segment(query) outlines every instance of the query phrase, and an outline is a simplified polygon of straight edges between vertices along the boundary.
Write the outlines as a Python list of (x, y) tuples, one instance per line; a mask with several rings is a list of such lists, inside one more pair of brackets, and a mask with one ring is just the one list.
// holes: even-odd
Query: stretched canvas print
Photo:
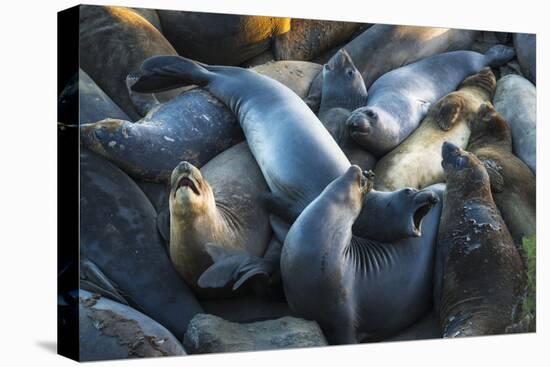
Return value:
[(243, 15), (82, 5), (58, 13), (59, 57), (58, 141), (59, 187), (58, 340), (60, 354), (81, 361), (295, 348), (361, 343), (535, 332), (536, 154), (536, 37), (532, 34)]

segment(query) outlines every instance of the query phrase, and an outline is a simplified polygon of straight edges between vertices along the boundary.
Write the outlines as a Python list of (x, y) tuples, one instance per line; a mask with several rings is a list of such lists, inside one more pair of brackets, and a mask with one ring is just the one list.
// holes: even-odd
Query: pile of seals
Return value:
[[(130, 357), (186, 354), (181, 342), (191, 319), (199, 313), (213, 313), (235, 323), (268, 320), (290, 315), (316, 321), (330, 344), (417, 338), (484, 335), (533, 330), (534, 321), (522, 329), (516, 326), (528, 316), (521, 308), (527, 291), (526, 260), (521, 241), (536, 235), (535, 139), (536, 135), (534, 42), (531, 35), (506, 35), (482, 53), (472, 49), (488, 32), (439, 28), (334, 22), (92, 6), (80, 7), (81, 70), (59, 97), (60, 111), (70, 111), (80, 100), (81, 178), (81, 291), (63, 290), (61, 300), (80, 304), (81, 354), (86, 360)], [(310, 62), (324, 53), (324, 65)]]

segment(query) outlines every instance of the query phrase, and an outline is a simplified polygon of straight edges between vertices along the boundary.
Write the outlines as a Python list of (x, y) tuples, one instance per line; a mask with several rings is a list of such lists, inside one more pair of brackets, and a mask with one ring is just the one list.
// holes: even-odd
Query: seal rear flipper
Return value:
[(118, 290), (118, 286), (102, 272), (96, 264), (87, 259), (80, 260), (80, 287), (91, 292), (97, 293), (122, 304), (129, 305), (127, 301)]
[(485, 54), (486, 64), (492, 67), (496, 67), (504, 65), (515, 57), (516, 54), (514, 48), (498, 44), (489, 49)]
[(244, 251), (234, 251), (228, 250), (219, 245), (211, 243), (207, 243), (205, 246), (206, 251), (214, 262), (199, 278), (197, 284), (202, 288), (222, 288), (226, 286), (237, 279), (238, 274), (241, 267), (248, 262), (251, 255)]
[(138, 80), (131, 87), (132, 90), (139, 93), (150, 93), (161, 92), (189, 85), (205, 86), (210, 80), (210, 73), (205, 67), (198, 63), (180, 56), (154, 56), (145, 60), (141, 66), (141, 73)]

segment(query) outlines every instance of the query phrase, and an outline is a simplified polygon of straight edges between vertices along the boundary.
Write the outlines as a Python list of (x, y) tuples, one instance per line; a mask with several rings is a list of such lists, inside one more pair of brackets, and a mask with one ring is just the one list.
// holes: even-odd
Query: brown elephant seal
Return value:
[[(131, 9), (122, 7), (82, 5), (80, 9), (79, 46), (80, 66), (117, 105), (133, 120), (137, 120), (141, 117), (134, 107), (126, 88), (126, 78), (128, 74), (138, 71), (140, 65), (146, 58), (156, 55), (177, 55), (176, 51), (158, 30), (141, 16)], [(158, 97), (162, 100), (168, 100), (178, 94), (175, 90)]]
[(494, 108), (491, 103), (481, 105), (477, 118), (472, 121), (471, 126), (472, 133), (467, 150), (475, 154), (485, 166), (490, 177), (494, 200), (516, 244), (521, 247), (523, 237), (531, 237), (536, 235), (536, 178), (527, 165), (512, 153), (512, 136), (510, 128), (505, 120)]
[[(344, 46), (356, 66), (362, 75), (367, 89), (376, 80), (384, 74), (394, 69), (440, 53), (457, 50), (466, 50), (470, 48), (479, 33), (478, 31), (431, 27), (375, 24)], [(320, 102), (322, 90), (322, 75), (318, 75), (314, 82), (306, 100), (307, 104), (316, 112)]]
[(290, 18), (228, 14), (222, 14), (167, 10), (157, 10), (162, 25), (163, 33), (180, 55), (188, 57), (202, 62), (223, 65), (237, 65), (262, 53), (271, 48), (273, 38), (278, 35), (289, 31), (291, 24)]
[(309, 61), (316, 58), (326, 51), (337, 45), (348, 40), (360, 26), (360, 23), (336, 21), (316, 20), (292, 18), (290, 31), (275, 37), (272, 48), (274, 56), (278, 60), (294, 60)]
[[(271, 234), (268, 214), (261, 205), (261, 195), (268, 192), (267, 186), (261, 172), (246, 143), (241, 143), (215, 157), (200, 170), (187, 162), (181, 162), (173, 171), (171, 179), (171, 188), (169, 200), (170, 216), (170, 257), (176, 269), (197, 294), (204, 297), (223, 295), (223, 289), (210, 290), (200, 288), (199, 277), (213, 263), (211, 258), (219, 251), (232, 252), (244, 250), (249, 254), (256, 257), (264, 256)], [(217, 285), (215, 279), (207, 279), (213, 286)]]
[(381, 242), (352, 235), (352, 226), (362, 209), (365, 196), (368, 203), (373, 175), (362, 175), (360, 167), (351, 166), (344, 175), (332, 182), (300, 215), (288, 232), (281, 255), (281, 273), (286, 297), (292, 311), (298, 316), (318, 321), (329, 342), (336, 344), (356, 343), (365, 340), (375, 340), (386, 337), (411, 325), (430, 309), (432, 292), (433, 264), (441, 204), (435, 190), (443, 192), (442, 188), (423, 191), (421, 196), (429, 199), (423, 237), (391, 242)]
[(140, 312), (126, 305), (121, 304), (95, 294), (80, 289), (79, 294), (79, 361), (91, 361), (119, 359), (186, 355), (186, 351), (175, 336), (163, 326)]
[(439, 228), (436, 264), (435, 293), (434, 302), (440, 313), (440, 322), (444, 337), (456, 337), (499, 334), (504, 333), (507, 326), (512, 325), (525, 291), (526, 281), (524, 266), (510, 234), (492, 198), (490, 178), (482, 162), (472, 153), (467, 152), (449, 143), (444, 143), (442, 149), (443, 165), (447, 181), (447, 187), (443, 201), (443, 208)]
[(353, 63), (350, 57), (344, 49), (340, 49), (337, 53), (323, 68), (323, 93), (318, 114), (320, 120), (330, 133), (351, 163), (359, 166), (364, 170), (369, 170), (373, 169), (376, 163), (376, 158), (371, 154), (356, 143), (350, 135), (346, 122), (353, 110), (366, 104), (367, 98), (367, 91), (361, 75)]
[(383, 191), (392, 191), (408, 187), (421, 189), (432, 184), (445, 181), (444, 173), (441, 164), (441, 147), (444, 141), (451, 142), (461, 148), (466, 148), (470, 134), (469, 122), (474, 119), (481, 103), (490, 101), (493, 97), (496, 85), (495, 77), (490, 68), (485, 68), (477, 74), (468, 77), (461, 84), (458, 90), (443, 97), (430, 108), (426, 117), (418, 128), (404, 141), (394, 149), (379, 160), (376, 166), (374, 184), (375, 189)]

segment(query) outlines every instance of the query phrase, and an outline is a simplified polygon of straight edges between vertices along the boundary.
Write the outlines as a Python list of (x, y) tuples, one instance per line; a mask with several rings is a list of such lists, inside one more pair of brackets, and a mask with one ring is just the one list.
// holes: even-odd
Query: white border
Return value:
[[(2, 213), (0, 266), (2, 285), (0, 336), (2, 349), (1, 358), (5, 366), (33, 363), (42, 366), (57, 365), (64, 366), (74, 363), (54, 354), (49, 347), (56, 339), (56, 169), (56, 12), (76, 4), (72, 1), (43, 1), (34, 3), (18, 0), (3, 5), (1, 56), (2, 63), (0, 82), (3, 96), (1, 130)], [(536, 335), (520, 335), (478, 338), (459, 340), (388, 343), (277, 352), (248, 353), (152, 359), (137, 361), (105, 362), (98, 365), (141, 366), (219, 366), (322, 365), (333, 366), (350, 365), (381, 366), (393, 365), (476, 366), (529, 366), (549, 363), (543, 356), (544, 347), (548, 348), (548, 319), (545, 313), (548, 309), (548, 274), (543, 263), (548, 260), (547, 227), (544, 216), (548, 197), (542, 190), (549, 188), (544, 157), (548, 157), (547, 128), (550, 119), (541, 101), (550, 99), (546, 92), (548, 83), (548, 12), (541, 1), (522, 0), (507, 4), (502, 1), (398, 1), (366, 0), (354, 2), (346, 0), (307, 3), (299, 0), (256, 1), (228, 0), (148, 0), (118, 1), (112, 0), (91, 3), (159, 8), (254, 14), (401, 24), (414, 24), (479, 29), (534, 32), (538, 33), (538, 196), (539, 217), (538, 250), (538, 331)]]

